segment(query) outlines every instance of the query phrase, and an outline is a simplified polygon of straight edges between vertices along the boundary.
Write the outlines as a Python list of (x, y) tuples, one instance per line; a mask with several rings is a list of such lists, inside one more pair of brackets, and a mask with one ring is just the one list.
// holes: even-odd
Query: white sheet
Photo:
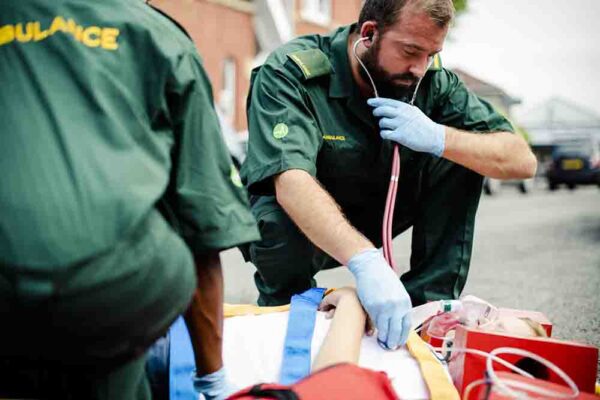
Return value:
[[(225, 319), (224, 334), (224, 362), (227, 367), (228, 375), (233, 383), (240, 387), (247, 387), (258, 383), (277, 382), (282, 361), (282, 354), (289, 312), (282, 312), (270, 314), (235, 317)], [(429, 395), (416, 360), (411, 356), (406, 348), (393, 352), (388, 352), (380, 348), (375, 338), (365, 336), (362, 341), (360, 359), (359, 364), (364, 367), (380, 371), (386, 371), (399, 397), (404, 400), (413, 399), (428, 399)], [(313, 361), (328, 331), (331, 321), (325, 318), (325, 313), (317, 312), (315, 328), (312, 343), (312, 359)]]

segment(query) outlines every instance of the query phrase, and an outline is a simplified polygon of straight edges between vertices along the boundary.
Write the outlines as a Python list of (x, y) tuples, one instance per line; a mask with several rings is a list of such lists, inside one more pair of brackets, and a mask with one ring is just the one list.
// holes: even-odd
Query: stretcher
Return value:
[[(279, 382), (290, 310), (290, 306), (274, 307), (260, 307), (249, 305), (226, 305), (224, 309), (225, 316), (223, 346), (223, 358), (228, 377), (236, 386), (241, 388), (263, 383)], [(458, 393), (445, 366), (435, 357), (421, 338), (414, 331), (410, 336), (406, 347), (393, 352), (384, 350), (379, 346), (375, 337), (364, 336), (361, 345), (359, 365), (373, 370), (386, 372), (395, 391), (401, 399), (417, 399), (450, 400), (459, 399)], [(170, 329), (169, 370), (169, 396), (170, 400), (191, 399), (194, 393), (190, 377), (194, 369), (194, 360), (192, 348), (184, 321), (180, 317)], [(331, 321), (325, 317), (327, 313), (317, 311), (311, 343), (311, 362), (315, 358), (328, 331)], [(425, 319), (417, 316), (417, 320)]]
[[(432, 350), (432, 346), (415, 333), (411, 332), (407, 346), (391, 353), (379, 346), (375, 337), (364, 336), (361, 345), (359, 366), (373, 370), (386, 372), (399, 399), (486, 399), (492, 394), (505, 398), (492, 388), (495, 383), (486, 378), (485, 358), (473, 359), (473, 355), (459, 357), (459, 363), (450, 361), (450, 367)], [(262, 383), (273, 383), (280, 382), (290, 315), (290, 306), (274, 307), (260, 307), (249, 305), (225, 305), (223, 356), (230, 381), (240, 388), (253, 386)], [(169, 390), (171, 400), (188, 399), (195, 395), (190, 378), (194, 368), (194, 359), (192, 349), (184, 322), (180, 318), (170, 330)], [(520, 346), (519, 338), (467, 329), (479, 342), (472, 345), (474, 352), (481, 348), (488, 352), (492, 352), (505, 343), (508, 337), (514, 347), (537, 350), (524, 344), (534, 343), (538, 346), (560, 345), (569, 352), (574, 349), (573, 344), (549, 339), (537, 339), (523, 338), (524, 346)], [(582, 390), (577, 396), (568, 397), (568, 393), (563, 384), (561, 390), (567, 393), (563, 398), (579, 398), (587, 391), (586, 398), (593, 395), (596, 370), (591, 362), (598, 362), (598, 349), (591, 346), (578, 345), (587, 367), (581, 376), (572, 376)], [(331, 323), (324, 312), (315, 311), (314, 327), (310, 326), (310, 360), (313, 361), (321, 346)], [(439, 312), (440, 304), (433, 302), (413, 309), (413, 327), (419, 326)], [(463, 328), (458, 327), (455, 348), (466, 347)], [(479, 378), (483, 378), (475, 391), (465, 393), (466, 384), (475, 382)], [(541, 320), (547, 333), (552, 331), (548, 321), (542, 316)], [(560, 361), (552, 354), (543, 353), (547, 359)], [(468, 382), (464, 379), (468, 373), (472, 376)], [(581, 377), (585, 378), (586, 384), (581, 385)], [(503, 377), (508, 374), (500, 372), (498, 376)], [(590, 376), (592, 380), (591, 390), (589, 384)], [(557, 379), (551, 379), (556, 386)], [(564, 369), (566, 364), (559, 362)]]

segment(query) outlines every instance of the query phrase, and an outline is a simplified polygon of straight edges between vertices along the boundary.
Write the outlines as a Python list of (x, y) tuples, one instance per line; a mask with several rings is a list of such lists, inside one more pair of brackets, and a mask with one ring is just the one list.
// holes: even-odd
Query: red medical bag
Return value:
[[(516, 374), (504, 372), (499, 372), (497, 375), (499, 379), (508, 379), (532, 385), (561, 394), (568, 394), (572, 393), (568, 387), (559, 385), (559, 384), (538, 379), (532, 379)], [(479, 400), (483, 399), (490, 400), (512, 400), (512, 397), (502, 394), (498, 391), (492, 390), (487, 397), (487, 386), (480, 386), (471, 393), (468, 400)], [(581, 392), (576, 399), (579, 400), (600, 400), (600, 397), (590, 393)], [(549, 398), (525, 389), (520, 389), (517, 391), (526, 393), (534, 398)]]
[[(577, 385), (581, 391), (591, 393), (595, 392), (595, 382), (597, 374), (598, 348), (573, 342), (561, 341), (549, 338), (527, 337), (481, 331), (460, 326), (456, 330), (452, 348), (459, 349), (463, 348), (480, 350), (488, 353), (498, 348), (509, 347), (525, 350), (536, 354), (553, 363), (565, 372)], [(465, 388), (469, 383), (484, 377), (486, 368), (486, 359), (482, 356), (457, 351), (449, 363), (449, 370), (455, 385), (462, 396)], [(563, 385), (563, 380), (557, 375), (540, 364), (530, 359), (514, 355), (500, 355), (501, 358), (529, 372), (537, 378)], [(494, 371), (508, 371), (508, 368), (494, 362)]]

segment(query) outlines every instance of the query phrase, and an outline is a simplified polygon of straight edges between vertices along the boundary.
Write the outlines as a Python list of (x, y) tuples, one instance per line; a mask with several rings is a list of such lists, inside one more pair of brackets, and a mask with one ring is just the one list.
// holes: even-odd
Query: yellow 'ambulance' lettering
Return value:
[(92, 48), (99, 47), (101, 42), (100, 37), (102, 31), (99, 27), (93, 26), (87, 28), (83, 30), (82, 39), (82, 43), (87, 46)]
[(49, 29), (49, 35), (53, 35), (57, 32), (59, 31), (67, 33), (68, 29), (67, 24), (64, 18), (57, 16), (53, 21)]
[(101, 47), (106, 50), (117, 50), (119, 46), (118, 47), (117, 39), (120, 33), (119, 29), (113, 28), (105, 28), (102, 30), (101, 41)]
[(74, 20), (70, 19), (67, 22), (67, 28), (66, 33), (70, 33), (71, 34), (75, 37), (77, 28), (77, 25)]
[(75, 21), (71, 19), (70, 18), (67, 22), (67, 33), (68, 33), (72, 34), (76, 41), (81, 42), (82, 42), (82, 38), (84, 29), (82, 26), (77, 25)]
[(345, 141), (346, 139), (346, 137), (342, 135), (324, 135), (323, 138), (324, 140), (331, 141)]
[(52, 21), (48, 29), (43, 30), (41, 22), (37, 21), (0, 26), (0, 46), (6, 45), (16, 40), (22, 43), (27, 43), (33, 41), (37, 42), (42, 41), (54, 35), (58, 32), (62, 32), (70, 35), (77, 41), (91, 48), (101, 48), (105, 50), (114, 51), (119, 48), (118, 38), (121, 32), (117, 28), (92, 26), (86, 28), (77, 24), (75, 20), (57, 16)]
[(77, 25), (74, 34), (75, 40), (79, 42), (82, 42), (84, 30), (85, 29), (81, 26)]
[(19, 24), (16, 24), (15, 36), (18, 42), (26, 43), (32, 40), (33, 36), (33, 30), (32, 23), (27, 23), (26, 26), (26, 32), (23, 32), (23, 24), (21, 23), (17, 23)]
[(14, 26), (10, 25), (7, 25), (0, 27), (0, 46), (10, 43), (15, 40), (15, 35)]
[(42, 31), (41, 28), (41, 23), (39, 22), (34, 22), (33, 25), (34, 26), (33, 33), (33, 37), (35, 42), (40, 41), (46, 39), (49, 35), (49, 31), (47, 30)]

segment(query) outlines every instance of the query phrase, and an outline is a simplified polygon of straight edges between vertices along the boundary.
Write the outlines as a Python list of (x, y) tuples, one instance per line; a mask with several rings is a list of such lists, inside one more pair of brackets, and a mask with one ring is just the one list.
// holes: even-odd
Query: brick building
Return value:
[(357, 20), (362, 0), (152, 0), (152, 4), (170, 15), (185, 27), (197, 45), (212, 83), (216, 103), (225, 120), (238, 131), (245, 131), (247, 127), (245, 108), (251, 70), (274, 48), (295, 36), (313, 33), (325, 33), (340, 25), (352, 23)]

